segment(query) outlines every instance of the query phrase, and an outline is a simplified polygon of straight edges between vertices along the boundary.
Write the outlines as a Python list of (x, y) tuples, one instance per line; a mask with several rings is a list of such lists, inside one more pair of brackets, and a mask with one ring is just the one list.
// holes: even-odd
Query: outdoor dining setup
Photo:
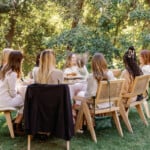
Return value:
[[(84, 60), (78, 59), (75, 53), (69, 53), (65, 64), (62, 70), (56, 67), (56, 56), (53, 49), (46, 49), (42, 51), (38, 57), (39, 65), (34, 67), (28, 75), (27, 77), (22, 77), (21, 71), (23, 56), (20, 50), (4, 49), (2, 53), (8, 53), (6, 62), (2, 64), (0, 72), (0, 110), (5, 116), (11, 138), (16, 138), (19, 136), (27, 136), (27, 149), (32, 150), (32, 142), (37, 136), (41, 141), (45, 141), (52, 135), (57, 138), (62, 139), (66, 141), (66, 149), (69, 150), (71, 146), (71, 139), (78, 134), (84, 135), (84, 129), (86, 126), (86, 130), (91, 135), (91, 139), (96, 143), (101, 142), (97, 140), (97, 128), (104, 124), (107, 126), (111, 126), (113, 121), (120, 137), (124, 137), (124, 132), (122, 128), (121, 119), (129, 133), (134, 134), (134, 130), (131, 123), (130, 114), (131, 107), (134, 107), (144, 125), (148, 127), (148, 121), (146, 120), (150, 118), (149, 102), (148, 104), (150, 74), (144, 72), (143, 65), (140, 67), (135, 59), (136, 57), (134, 46), (130, 46), (123, 56), (123, 61), (125, 65), (124, 70), (118, 69), (109, 69), (107, 65), (107, 61), (102, 53), (97, 52), (92, 56), (91, 63), (91, 70), (89, 71)], [(11, 114), (13, 111), (17, 112), (15, 117), (12, 118)], [(150, 59), (150, 51), (144, 51)], [(141, 52), (141, 58), (142, 56), (142, 51)]]

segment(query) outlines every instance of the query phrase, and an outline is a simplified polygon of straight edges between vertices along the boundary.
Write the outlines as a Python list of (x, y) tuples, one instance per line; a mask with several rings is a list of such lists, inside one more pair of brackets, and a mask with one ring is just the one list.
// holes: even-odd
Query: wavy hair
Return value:
[(137, 76), (139, 76), (143, 74), (141, 70), (136, 61), (136, 57), (135, 53), (129, 53), (129, 51), (125, 52), (125, 53), (123, 57), (123, 61), (125, 65), (126, 70), (128, 71), (130, 75), (134, 78)]
[(94, 78), (97, 80), (98, 83), (99, 81), (107, 79), (107, 74), (106, 76), (105, 71), (107, 71), (108, 70), (107, 65), (106, 59), (105, 59), (103, 54), (101, 53), (95, 53), (93, 57), (92, 58), (92, 69)]

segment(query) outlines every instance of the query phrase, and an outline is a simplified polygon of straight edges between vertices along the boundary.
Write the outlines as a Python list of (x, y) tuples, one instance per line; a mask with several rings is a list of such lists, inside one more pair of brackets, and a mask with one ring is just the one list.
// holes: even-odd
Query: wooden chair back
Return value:
[(134, 82), (131, 92), (132, 93), (131, 97), (133, 97), (144, 93), (146, 90), (149, 83), (149, 81), (150, 75), (140, 75), (142, 76), (137, 76), (134, 81)]
[(98, 104), (106, 102), (112, 102), (114, 103), (119, 102), (119, 101), (121, 98), (122, 89), (124, 85), (124, 79), (119, 79), (117, 80), (103, 81), (102, 80), (99, 84), (97, 91), (97, 95), (95, 100), (95, 104)]

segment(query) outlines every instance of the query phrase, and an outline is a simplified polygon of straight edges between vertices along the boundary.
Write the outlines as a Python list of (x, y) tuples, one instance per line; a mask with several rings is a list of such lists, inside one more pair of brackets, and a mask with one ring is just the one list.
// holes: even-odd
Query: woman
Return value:
[[(143, 74), (150, 75), (150, 50), (141, 50), (140, 53), (139, 58), (141, 70), (142, 70)], [(146, 114), (149, 119), (150, 117), (149, 107), (147, 101), (145, 101), (144, 104)], [(147, 89), (148, 93), (147, 91), (148, 97), (149, 100), (150, 96), (150, 92), (149, 91), (150, 83), (149, 86)]]
[(76, 54), (72, 53), (69, 53), (67, 57), (67, 58), (64, 71), (64, 76), (76, 76), (80, 75), (79, 70), (78, 72), (77, 59)]
[(90, 74), (87, 80), (87, 89), (85, 93), (85, 96), (88, 97), (96, 96), (97, 86), (98, 88), (98, 83), (102, 80), (114, 80), (116, 79), (113, 74), (112, 71), (108, 70), (106, 59), (105, 59), (103, 54), (101, 53), (95, 53), (93, 57), (92, 58), (92, 65), (91, 63), (92, 69), (92, 74)]
[[(92, 58), (92, 65), (91, 63), (92, 69), (92, 74), (89, 75), (87, 79), (87, 87), (86, 91), (82, 91), (78, 93), (78, 96), (89, 98), (97, 96), (96, 95), (96, 94), (99, 82), (102, 80), (114, 80), (116, 79), (113, 74), (112, 71), (108, 70), (107, 65), (107, 63), (102, 53), (95, 53), (93, 57)], [(105, 103), (100, 106), (97, 107), (102, 108), (104, 108), (109, 106), (109, 104), (107, 103)], [(80, 102), (78, 102), (76, 103), (80, 105)]]
[(140, 66), (142, 70), (143, 74), (150, 74), (150, 50), (141, 50), (140, 53), (139, 57), (140, 65)]
[(8, 59), (10, 52), (14, 49), (8, 48), (4, 48), (2, 54), (2, 60), (0, 68), (1, 70), (2, 68), (5, 64), (7, 64)]
[(77, 62), (78, 70), (79, 74), (85, 78), (85, 80), (88, 76), (89, 75), (86, 65), (85, 66), (86, 62), (84, 61), (86, 61), (83, 54), (83, 56), (78, 55), (76, 62)]
[(19, 109), (16, 119), (14, 121), (14, 131), (15, 135), (24, 135), (24, 131), (22, 129), (22, 124), (21, 124), (23, 117), (23, 112), (24, 100), (22, 96), (21, 96), (17, 90), (17, 83), (21, 78), (21, 67), (23, 56), (21, 52), (19, 51), (13, 50), (15, 51), (11, 51), (9, 55), (7, 64), (4, 65), (0, 72), (0, 107), (15, 107)]
[[(125, 70), (122, 72), (121, 77), (122, 78), (126, 79), (125, 80), (124, 86), (122, 94), (130, 93), (133, 85), (134, 80), (136, 76), (139, 76), (143, 74), (141, 70), (136, 61), (136, 55), (134, 51), (131, 53), (130, 53), (129, 49), (124, 55), (123, 57), (123, 61), (125, 66)], [(123, 99), (123, 102), (126, 106), (127, 100), (127, 99)], [(133, 100), (133, 101), (137, 100), (137, 98), (136, 96)], [(140, 99), (140, 96), (139, 97)]]
[(37, 72), (35, 76), (35, 81), (36, 83), (45, 84), (57, 84), (62, 83), (64, 79), (63, 76), (63, 72), (57, 69), (56, 68), (56, 63), (55, 56), (53, 50), (49, 49), (45, 49), (47, 50), (42, 51), (40, 56), (40, 60), (39, 67), (37, 70)]
[[(40, 55), (40, 59), (39, 66), (37, 69), (37, 72), (35, 74), (35, 83), (46, 84), (58, 84), (63, 82), (64, 80), (63, 76), (63, 72), (60, 70), (56, 69), (56, 63), (55, 56), (53, 50), (49, 49), (45, 49), (47, 50), (42, 51)], [(47, 140), (48, 137), (50, 133), (44, 132), (39, 132), (38, 135), (38, 139), (39, 137), (41, 141), (43, 141)]]
[(32, 70), (32, 71), (29, 72), (29, 78), (34, 79), (35, 79), (35, 76), (37, 71), (39, 67), (40, 55), (40, 53), (38, 53), (36, 57), (36, 61), (35, 65)]

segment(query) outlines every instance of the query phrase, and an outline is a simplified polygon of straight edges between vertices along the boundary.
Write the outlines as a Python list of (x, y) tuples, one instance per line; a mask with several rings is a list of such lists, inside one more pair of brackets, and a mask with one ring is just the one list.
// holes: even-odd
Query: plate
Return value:
[(64, 79), (69, 80), (82, 79), (84, 79), (84, 77), (82, 76), (65, 76)]

